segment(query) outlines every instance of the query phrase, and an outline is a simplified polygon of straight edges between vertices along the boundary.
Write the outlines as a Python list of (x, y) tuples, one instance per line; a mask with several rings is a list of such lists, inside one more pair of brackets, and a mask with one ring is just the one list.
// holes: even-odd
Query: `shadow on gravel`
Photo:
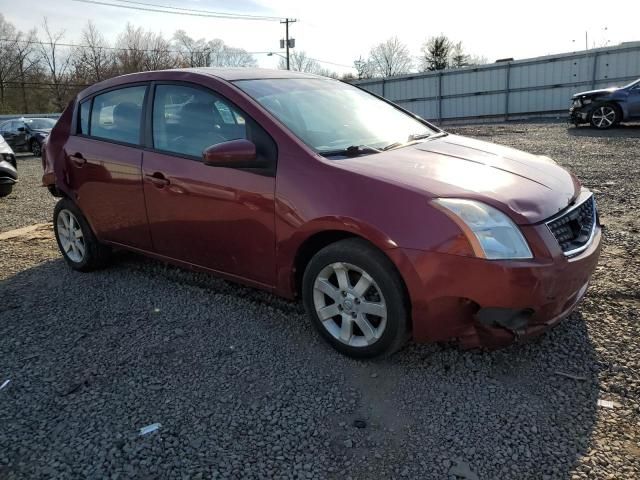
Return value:
[(569, 136), (599, 138), (616, 138), (620, 137), (625, 138), (640, 138), (640, 124), (631, 124), (627, 125), (618, 125), (617, 127), (606, 130), (597, 130), (588, 126), (582, 126), (578, 127), (572, 126), (567, 129)]
[[(452, 467), (469, 468), (481, 478), (567, 478), (576, 459), (586, 452), (596, 417), (599, 367), (583, 320), (578, 312), (537, 341), (493, 352), (465, 352), (441, 345), (411, 345), (388, 359), (367, 362), (351, 360), (334, 352), (313, 333), (300, 306), (261, 292), (126, 254), (112, 268), (91, 274), (72, 273), (61, 260), (47, 262), (9, 278), (0, 285), (0, 356), (2, 360), (0, 384), (7, 378), (12, 382), (0, 392), (0, 478), (61, 477), (105, 478), (117, 473), (125, 477), (192, 476), (245, 478), (287, 476), (322, 478), (390, 478), (446, 478)], [(137, 430), (156, 421), (163, 424), (157, 432), (140, 437)], [(578, 376), (575, 380), (556, 372)]]

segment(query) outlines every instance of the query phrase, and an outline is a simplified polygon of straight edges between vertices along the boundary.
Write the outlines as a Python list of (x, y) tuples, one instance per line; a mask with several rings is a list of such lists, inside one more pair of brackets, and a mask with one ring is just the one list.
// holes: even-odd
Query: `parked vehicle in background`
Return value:
[(640, 120), (640, 79), (639, 79), (623, 87), (614, 87), (577, 93), (572, 98), (572, 103), (569, 111), (570, 121), (576, 125), (587, 123), (598, 129), (605, 129), (613, 127), (623, 121)]
[(0, 136), (0, 197), (8, 196), (12, 191), (14, 185), (18, 179), (16, 158), (14, 152), (1, 135)]
[(41, 156), (42, 144), (49, 134), (56, 122), (56, 120), (48, 118), (20, 118), (6, 121), (0, 124), (0, 133), (11, 147), (17, 152), (30, 152), (37, 157)]
[(417, 341), (459, 341), (464, 347), (499, 346), (539, 334), (569, 314), (584, 296), (599, 255), (601, 235), (594, 197), (574, 176), (548, 158), (447, 133), (395, 105), (349, 84), (318, 76), (279, 70), (205, 68), (138, 73), (110, 79), (83, 90), (65, 111), (45, 144), (43, 184), (60, 199), (54, 210), (54, 229), (61, 253), (71, 268), (85, 272), (106, 265), (112, 247), (128, 248), (181, 266), (208, 271), (289, 298), (301, 297), (310, 318), (322, 336), (339, 351), (359, 358), (397, 351), (411, 336)]

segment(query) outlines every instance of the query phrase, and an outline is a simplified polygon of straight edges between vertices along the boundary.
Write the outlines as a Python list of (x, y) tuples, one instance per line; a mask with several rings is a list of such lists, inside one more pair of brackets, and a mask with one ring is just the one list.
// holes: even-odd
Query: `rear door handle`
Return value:
[(77, 152), (72, 155), (68, 156), (74, 164), (79, 167), (84, 165), (88, 162), (86, 160), (81, 153)]
[(154, 172), (156, 173), (145, 175), (146, 179), (158, 187), (163, 187), (170, 184), (170, 182), (163, 174), (159, 172)]

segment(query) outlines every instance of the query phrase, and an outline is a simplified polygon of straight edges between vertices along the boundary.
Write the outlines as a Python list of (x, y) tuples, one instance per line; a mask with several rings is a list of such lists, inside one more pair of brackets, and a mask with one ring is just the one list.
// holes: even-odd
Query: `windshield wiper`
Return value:
[(382, 151), (374, 147), (369, 146), (365, 145), (354, 145), (341, 149), (322, 151), (317, 152), (321, 155), (326, 157), (331, 156), (340, 156), (355, 157), (362, 154), (370, 153), (379, 153)]
[(426, 139), (433, 139), (442, 137), (448, 135), (448, 133), (442, 131), (435, 133), (413, 134), (409, 136), (407, 142), (395, 142), (386, 146), (381, 149), (384, 151), (391, 150), (397, 148), (408, 146), (418, 142), (418, 141)]

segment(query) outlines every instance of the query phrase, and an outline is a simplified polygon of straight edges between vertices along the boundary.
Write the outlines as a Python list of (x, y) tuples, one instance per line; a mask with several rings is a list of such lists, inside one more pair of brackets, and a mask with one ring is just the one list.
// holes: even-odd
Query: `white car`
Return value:
[(16, 159), (14, 152), (1, 135), (0, 136), (0, 197), (4, 197), (10, 194), (18, 178)]

